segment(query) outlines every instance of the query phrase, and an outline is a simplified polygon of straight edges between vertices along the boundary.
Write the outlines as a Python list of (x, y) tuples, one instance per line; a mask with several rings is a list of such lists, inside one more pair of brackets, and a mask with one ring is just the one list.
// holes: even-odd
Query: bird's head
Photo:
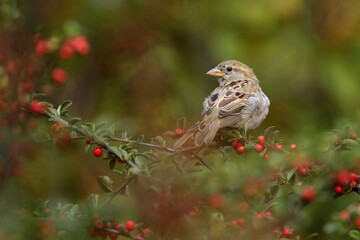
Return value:
[(249, 78), (256, 78), (251, 68), (237, 60), (229, 60), (220, 63), (214, 68), (208, 71), (206, 74), (210, 76), (216, 77), (220, 85), (223, 85), (228, 82), (234, 80), (239, 80)]

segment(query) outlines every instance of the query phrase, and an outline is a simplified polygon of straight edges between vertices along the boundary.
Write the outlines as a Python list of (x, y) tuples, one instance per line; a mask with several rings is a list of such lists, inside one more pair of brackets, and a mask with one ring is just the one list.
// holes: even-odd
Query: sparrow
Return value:
[(262, 91), (259, 84), (259, 81), (251, 68), (239, 61), (235, 60), (229, 60), (220, 63), (214, 68), (205, 73), (218, 79), (219, 86), (204, 100), (202, 114), (200, 118), (193, 126), (189, 128), (183, 136), (175, 142), (174, 149), (178, 149), (191, 138), (194, 138), (194, 143), (196, 147), (202, 145), (209, 146), (215, 137), (219, 129), (224, 128), (243, 128), (246, 136), (247, 130), (257, 128), (268, 114), (270, 103), (269, 99)]

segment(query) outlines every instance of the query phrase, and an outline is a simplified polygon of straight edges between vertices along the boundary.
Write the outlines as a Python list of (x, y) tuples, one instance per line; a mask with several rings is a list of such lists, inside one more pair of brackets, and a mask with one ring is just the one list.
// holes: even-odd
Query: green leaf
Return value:
[(100, 186), (104, 191), (109, 193), (112, 192), (113, 192), (113, 181), (110, 177), (106, 176), (99, 176), (98, 175), (97, 180)]
[(112, 171), (113, 170), (116, 164), (116, 161), (118, 161), (114, 158), (113, 157), (109, 163), (109, 167)]
[(142, 172), (140, 168), (136, 167), (131, 167), (129, 170), (129, 172), (135, 175), (138, 175)]
[(162, 146), (165, 146), (165, 141), (161, 136), (157, 136), (151, 139), (154, 144)]
[(58, 106), (57, 111), (60, 114), (58, 115), (62, 115), (66, 113), (68, 109), (72, 104), (72, 102), (70, 101), (66, 101), (64, 102), (60, 105)]
[(115, 146), (111, 146), (110, 145), (109, 150), (117, 156), (123, 158), (127, 160), (129, 159), (128, 153), (120, 147)]
[(85, 152), (88, 153), (90, 148), (91, 148), (91, 145), (93, 144), (86, 144), (85, 148)]
[(97, 209), (98, 205), (98, 195), (96, 194), (90, 194), (89, 198), (88, 196), (87, 204), (88, 208), (93, 209)]
[(356, 141), (352, 139), (344, 139), (341, 143), (340, 147), (343, 149), (351, 149), (352, 147), (359, 146), (359, 143)]
[(336, 232), (339, 231), (340, 227), (339, 223), (334, 222), (330, 222), (332, 223), (329, 223), (324, 226), (324, 230), (327, 234), (331, 234)]
[(266, 128), (264, 132), (264, 135), (267, 140), (271, 135), (275, 128), (275, 126), (269, 126), (271, 127)]
[(151, 188), (154, 192), (159, 193), (163, 192), (163, 190), (159, 187), (155, 185), (150, 185), (150, 190)]
[(352, 230), (349, 232), (349, 236), (353, 239), (360, 240), (360, 232), (357, 230)]
[(269, 191), (271, 195), (271, 196), (275, 196), (279, 189), (279, 185), (275, 185), (271, 187)]
[(33, 216), (40, 217), (43, 213), (45, 208), (47, 208), (49, 203), (49, 200), (45, 200), (47, 201), (42, 201), (37, 204), (39, 205), (37, 205), (35, 210), (32, 213), (35, 215)]
[(286, 173), (286, 177), (287, 181), (290, 181), (292, 177), (293, 177), (297, 170), (297, 168), (293, 168), (291, 169)]
[(317, 233), (311, 233), (313, 234), (309, 234), (308, 237), (307, 235), (305, 239), (307, 240), (308, 239), (312, 239), (318, 237), (319, 234)]
[(40, 97), (44, 97), (47, 95), (43, 93), (32, 93), (31, 96), (32, 99)]
[(73, 204), (73, 205), (68, 212), (69, 217), (74, 218), (74, 219), (78, 217), (80, 211), (79, 210), (79, 205), (77, 204)]
[(78, 122), (81, 121), (81, 118), (76, 117), (74, 118), (73, 118), (68, 121), (69, 123), (69, 125), (74, 125)]
[(49, 107), (51, 108), (47, 108), (47, 110), (45, 111), (47, 111), (49, 116), (52, 117), (50, 116), (55, 116), (59, 117), (59, 115), (55, 108)]

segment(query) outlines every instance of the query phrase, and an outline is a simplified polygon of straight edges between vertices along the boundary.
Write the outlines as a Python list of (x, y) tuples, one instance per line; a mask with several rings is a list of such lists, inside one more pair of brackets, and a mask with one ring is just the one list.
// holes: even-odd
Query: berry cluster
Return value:
[[(150, 229), (146, 228), (142, 228), (132, 220), (128, 220), (123, 223), (119, 223), (118, 221), (108, 221), (102, 220), (98, 214), (93, 214), (91, 225), (88, 232), (90, 237), (100, 237), (105, 238), (109, 237), (111, 239), (118, 239), (119, 236), (123, 236), (130, 237), (134, 239), (141, 240), (145, 238), (143, 237), (148, 237), (151, 233)], [(132, 233), (137, 228), (139, 233), (133, 236)]]
[[(267, 142), (266, 136), (261, 135), (259, 137), (258, 135), (256, 142), (252, 142), (242, 141), (240, 139), (236, 139), (232, 142), (231, 146), (240, 154), (245, 152), (247, 148), (246, 146), (249, 146), (249, 148), (253, 149), (257, 152), (262, 154), (264, 158), (264, 159), (268, 159), (270, 156), (270, 152), (271, 150), (280, 151), (280, 152), (284, 151), (283, 146), (281, 143), (277, 142), (271, 142), (273, 143)], [(288, 147), (290, 151), (294, 151), (297, 147), (297, 145), (296, 144), (292, 144)]]
[(360, 177), (354, 172), (349, 171), (345, 170), (341, 170), (336, 174), (335, 179), (335, 183), (334, 190), (337, 195), (343, 195), (341, 194), (352, 192), (350, 191), (360, 192), (360, 186), (359, 188), (360, 181)]
[[(45, 115), (46, 111), (51, 105), (38, 99), (43, 96), (40, 94), (34, 94), (34, 92), (41, 92), (51, 97), (55, 97), (60, 92), (54, 90), (67, 82), (70, 75), (64, 67), (64, 59), (61, 53), (64, 45), (70, 46), (76, 54), (83, 56), (87, 56), (90, 50), (90, 45), (86, 37), (79, 32), (72, 36), (66, 37), (67, 33), (63, 33), (45, 38), (39, 34), (31, 35), (24, 35), (23, 29), (16, 27), (8, 30), (3, 29), (0, 38), (0, 139), (5, 147), (0, 147), (0, 152), (4, 153), (4, 156), (9, 156), (0, 160), (0, 177), (17, 176), (21, 174), (21, 159), (23, 155), (31, 151), (33, 146), (29, 142), (29, 133), (34, 127), (36, 123), (32, 115)], [(59, 145), (70, 142), (71, 138), (68, 130), (59, 128), (55, 125), (51, 132), (54, 142)], [(15, 130), (11, 131), (3, 130), (3, 128)]]

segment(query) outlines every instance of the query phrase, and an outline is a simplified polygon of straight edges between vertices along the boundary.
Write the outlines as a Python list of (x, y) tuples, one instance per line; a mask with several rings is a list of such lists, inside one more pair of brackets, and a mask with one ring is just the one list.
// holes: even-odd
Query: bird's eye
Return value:
[(226, 71), (227, 70), (229, 72), (230, 72), (234, 69), (231, 67), (227, 67)]

